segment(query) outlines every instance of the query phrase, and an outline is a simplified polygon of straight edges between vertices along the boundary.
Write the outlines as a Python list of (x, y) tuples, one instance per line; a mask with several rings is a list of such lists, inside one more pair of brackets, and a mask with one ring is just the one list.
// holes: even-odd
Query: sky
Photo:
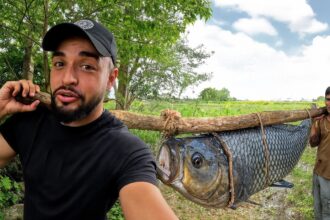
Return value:
[(204, 89), (210, 87), (218, 89), (227, 88), (230, 92), (230, 96), (242, 100), (311, 100), (324, 95), (325, 90), (330, 84), (330, 0), (212, 0), (213, 16), (207, 22), (200, 20), (189, 26), (187, 30), (189, 45), (193, 47), (203, 44), (206, 51), (214, 53), (198, 71), (213, 72), (210, 80), (188, 89), (182, 96), (194, 98)]

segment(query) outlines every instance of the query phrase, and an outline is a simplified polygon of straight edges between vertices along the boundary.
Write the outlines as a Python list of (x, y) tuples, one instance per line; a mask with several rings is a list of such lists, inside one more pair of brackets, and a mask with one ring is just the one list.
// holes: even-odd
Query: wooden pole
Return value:
[[(174, 128), (168, 128), (166, 124), (169, 124), (162, 117), (152, 116), (147, 116), (129, 112), (116, 110), (118, 111), (111, 111), (111, 113), (124, 122), (129, 128), (146, 130), (165, 131), (172, 133), (196, 133), (218, 131), (225, 131), (241, 129), (251, 127), (259, 126), (260, 122), (257, 113), (235, 116), (230, 116), (207, 118), (181, 118), (174, 121)], [(309, 118), (309, 112), (312, 118), (318, 116), (325, 112), (325, 108), (320, 108), (318, 109), (310, 109), (308, 114), (307, 110), (279, 111), (260, 112), (259, 114), (264, 126), (269, 125), (278, 124), (297, 121)]]
[[(162, 113), (162, 116), (153, 116), (143, 115), (126, 111), (116, 110), (109, 110), (112, 114), (125, 123), (128, 128), (135, 129), (161, 131), (171, 134), (188, 133), (196, 133), (220, 131), (234, 130), (258, 126), (260, 125), (259, 115), (264, 126), (268, 125), (279, 124), (307, 119), (307, 118), (320, 116), (326, 112), (326, 107), (321, 108), (300, 110), (276, 111), (268, 111), (236, 116), (230, 116), (202, 118), (181, 118), (178, 112), (168, 110)], [(41, 92), (35, 95), (35, 99), (38, 99), (46, 105), (50, 106), (50, 96), (46, 93)]]

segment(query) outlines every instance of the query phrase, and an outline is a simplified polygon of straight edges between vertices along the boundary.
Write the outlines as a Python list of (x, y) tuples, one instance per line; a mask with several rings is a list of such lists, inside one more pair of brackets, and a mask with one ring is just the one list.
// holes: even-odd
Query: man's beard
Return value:
[(70, 123), (84, 118), (88, 116), (102, 100), (103, 96), (103, 94), (98, 95), (93, 98), (91, 98), (91, 101), (87, 102), (85, 101), (85, 97), (81, 95), (79, 97), (81, 101), (81, 105), (75, 109), (69, 111), (64, 109), (65, 105), (63, 107), (59, 107), (55, 104), (55, 92), (51, 94), (51, 108), (53, 113), (60, 122), (66, 123)]

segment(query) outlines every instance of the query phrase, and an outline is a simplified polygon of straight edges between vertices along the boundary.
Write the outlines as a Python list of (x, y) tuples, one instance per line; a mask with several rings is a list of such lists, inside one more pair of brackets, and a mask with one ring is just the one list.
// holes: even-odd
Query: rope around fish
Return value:
[(228, 202), (227, 207), (232, 207), (233, 203), (234, 205), (235, 197), (234, 181), (233, 174), (233, 163), (232, 154), (229, 148), (225, 142), (217, 133), (213, 132), (212, 134), (220, 143), (223, 148), (224, 152), (226, 155), (228, 160), (229, 178), (229, 188), (230, 198)]
[[(212, 134), (220, 143), (223, 148), (225, 154), (226, 154), (228, 161), (229, 177), (229, 186), (230, 198), (228, 202), (227, 207), (232, 207), (233, 203), (234, 205), (235, 197), (234, 181), (233, 176), (233, 163), (232, 154), (228, 146), (227, 145), (217, 133), (213, 132), (212, 133)], [(259, 113), (256, 113), (257, 117), (258, 117), (261, 129), (263, 148), (264, 146), (265, 158), (265, 169), (266, 181), (265, 185), (268, 186), (269, 184), (269, 158), (270, 160), (269, 148), (263, 124), (261, 117)]]
[(263, 146), (264, 150), (265, 162), (265, 167), (264, 167), (266, 179), (265, 186), (268, 186), (269, 184), (269, 162), (270, 158), (269, 147), (267, 142), (267, 138), (265, 132), (263, 124), (261, 117), (259, 113), (256, 113), (257, 116), (259, 120), (260, 124), (262, 139)]
[[(264, 127), (261, 116), (259, 113), (255, 113), (257, 116), (259, 120), (260, 126), (261, 127), (262, 141), (264, 149), (265, 161), (265, 165), (264, 170), (265, 168), (266, 181), (265, 186), (266, 186), (270, 185), (269, 174), (269, 162), (270, 158), (269, 147), (267, 142), (267, 138), (265, 132)], [(305, 109), (307, 113), (308, 114), (310, 119), (312, 119), (312, 116), (309, 110), (307, 109)]]
[[(177, 134), (178, 134), (178, 124), (183, 121), (181, 119), (181, 115), (179, 112), (172, 110), (168, 109), (161, 112), (161, 118), (165, 121), (164, 125), (163, 138), (168, 138)], [(227, 207), (232, 207), (233, 203), (234, 205), (235, 197), (234, 181), (233, 174), (233, 163), (232, 154), (229, 148), (225, 142), (216, 132), (210, 133), (217, 139), (223, 148), (225, 154), (226, 154), (228, 161), (229, 177), (228, 175), (229, 181), (229, 188), (230, 198), (228, 202)], [(262, 143), (263, 145), (265, 160), (265, 167), (264, 167), (266, 179), (265, 185), (267, 186), (270, 184), (269, 171), (269, 163), (270, 157), (269, 148), (263, 122), (260, 113), (255, 113), (258, 119), (261, 130)], [(312, 119), (312, 115), (308, 109), (305, 109), (308, 114), (309, 118)]]
[[(178, 131), (178, 127), (177, 125), (182, 121), (181, 118), (181, 113), (173, 110), (168, 109), (161, 111), (161, 118), (165, 121), (164, 124), (163, 132), (162, 132), (164, 137), (166, 138), (177, 135), (179, 133)], [(187, 123), (182, 122), (185, 124)]]

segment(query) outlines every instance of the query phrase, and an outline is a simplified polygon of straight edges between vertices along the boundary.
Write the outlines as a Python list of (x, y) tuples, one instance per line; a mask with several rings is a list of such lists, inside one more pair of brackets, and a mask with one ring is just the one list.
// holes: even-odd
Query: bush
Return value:
[(3, 209), (7, 207), (11, 206), (20, 202), (22, 202), (23, 197), (23, 193), (22, 186), (18, 183), (10, 179), (9, 177), (0, 175), (0, 209)]
[(13, 180), (17, 182), (23, 182), (23, 176), (22, 167), (18, 157), (14, 157), (16, 158), (13, 160), (8, 164), (4, 168), (0, 169), (0, 175), (4, 176), (8, 176), (11, 180)]
[(123, 215), (121, 207), (119, 202), (117, 201), (108, 213), (108, 219), (111, 220), (124, 220), (124, 215)]

